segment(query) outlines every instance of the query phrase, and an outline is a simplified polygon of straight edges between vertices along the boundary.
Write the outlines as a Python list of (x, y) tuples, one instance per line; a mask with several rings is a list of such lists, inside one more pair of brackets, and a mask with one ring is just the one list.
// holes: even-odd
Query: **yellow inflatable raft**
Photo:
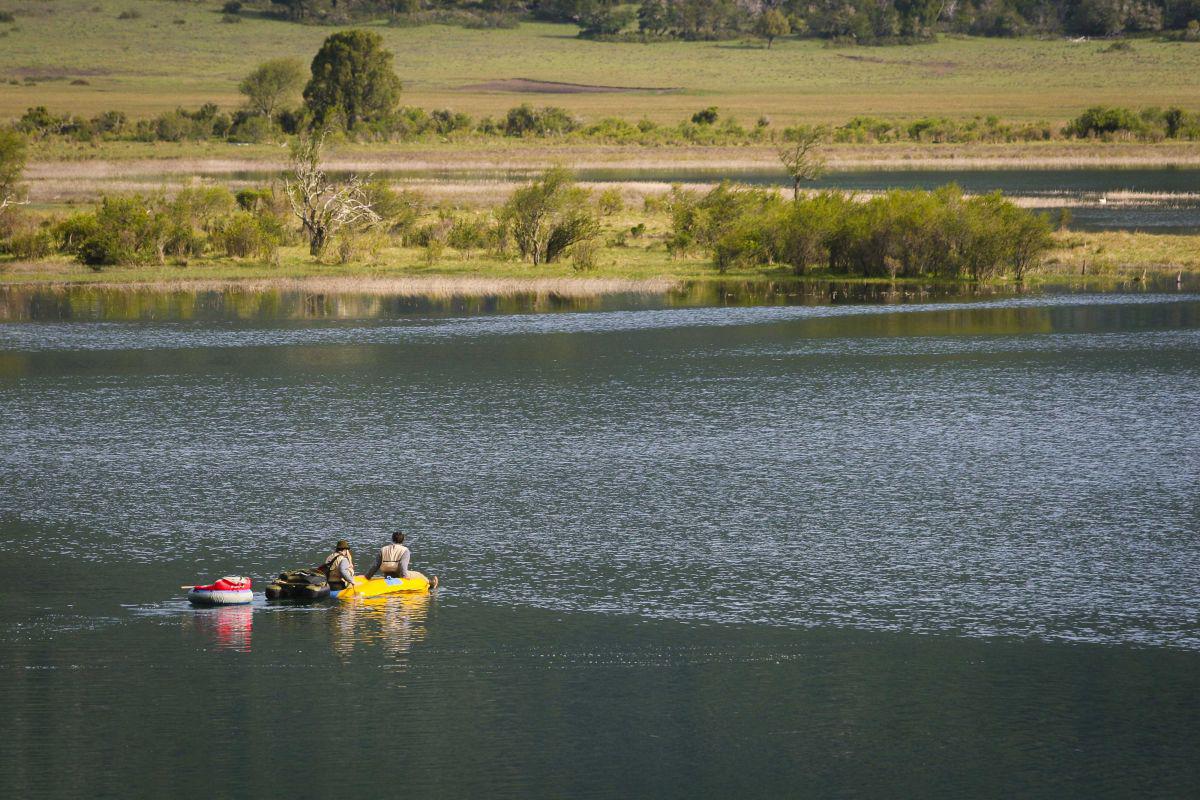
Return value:
[(428, 592), (431, 587), (431, 582), (424, 574), (411, 569), (407, 578), (396, 578), (380, 576), (367, 580), (361, 575), (355, 577), (355, 585), (339, 591), (332, 591), (330, 595), (340, 600), (365, 599), (401, 592)]

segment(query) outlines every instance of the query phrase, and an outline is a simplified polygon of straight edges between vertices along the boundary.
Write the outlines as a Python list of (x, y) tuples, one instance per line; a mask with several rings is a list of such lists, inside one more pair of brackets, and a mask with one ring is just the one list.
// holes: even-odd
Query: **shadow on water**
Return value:
[[(901, 304), (937, 301), (1000, 299), (1049, 291), (1073, 291), (1069, 286), (1004, 286), (869, 283), (843, 281), (759, 280), (690, 281), (664, 293), (615, 293), (573, 297), (552, 292), (497, 295), (428, 297), (353, 293), (313, 293), (284, 289), (160, 290), (147, 288), (47, 287), (0, 286), (0, 322), (231, 322), (264, 323), (351, 320), (386, 320), (414, 316), (428, 317), (715, 307), (810, 306), (852, 304)], [(1144, 282), (1126, 281), (1106, 288), (1128, 292), (1191, 289), (1190, 280), (1178, 288), (1173, 278), (1157, 277)]]

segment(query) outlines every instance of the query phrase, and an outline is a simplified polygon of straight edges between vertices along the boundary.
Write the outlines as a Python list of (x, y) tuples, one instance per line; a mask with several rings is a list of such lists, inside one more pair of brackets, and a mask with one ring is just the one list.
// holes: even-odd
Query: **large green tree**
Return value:
[(401, 84), (393, 69), (393, 55), (383, 47), (383, 40), (377, 33), (361, 30), (348, 30), (329, 35), (311, 63), (311, 78), (303, 92), (305, 102), (318, 127), (336, 123), (350, 131), (359, 125), (384, 117), (393, 111), (399, 100)]

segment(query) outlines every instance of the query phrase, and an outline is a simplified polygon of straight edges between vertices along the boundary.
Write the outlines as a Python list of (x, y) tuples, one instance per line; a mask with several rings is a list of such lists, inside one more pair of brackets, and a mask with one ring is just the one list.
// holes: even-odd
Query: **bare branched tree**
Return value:
[(15, 194), (7, 194), (1, 197), (0, 198), (0, 212), (4, 212), (2, 211), (9, 206), (24, 205), (29, 201), (20, 200)]
[(779, 150), (778, 155), (793, 182), (793, 198), (798, 200), (801, 182), (817, 180), (825, 171), (825, 161), (817, 149), (823, 138), (823, 131), (818, 128), (802, 129), (798, 131), (797, 138)]
[(380, 217), (371, 206), (366, 194), (363, 181), (356, 175), (341, 184), (330, 182), (321, 166), (321, 158), (326, 132), (300, 136), (292, 149), (292, 175), (285, 180), (286, 190), (294, 213), (301, 222), (310, 244), (310, 254), (319, 256), (330, 238), (340, 230), (380, 222)]
[(20, 181), (26, 161), (26, 147), (24, 138), (15, 131), (0, 129), (0, 213), (8, 207), (25, 204)]

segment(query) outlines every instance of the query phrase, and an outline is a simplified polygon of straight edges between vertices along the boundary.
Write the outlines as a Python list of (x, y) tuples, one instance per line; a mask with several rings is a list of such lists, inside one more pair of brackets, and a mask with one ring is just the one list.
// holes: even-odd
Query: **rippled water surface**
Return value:
[[(0, 592), (0, 690), (10, 714), (0, 746), (0, 786), (21, 794), (331, 791), (397, 785), (435, 796), (998, 795), (1189, 795), (1200, 789), (1200, 427), (1200, 296), (1153, 294), (926, 299), (906, 303), (629, 309), (478, 315), (408, 312), (346, 320), (190, 319), (67, 321), (46, 313), (0, 326), (0, 538), (11, 579)], [(338, 536), (351, 539), (361, 568), (393, 525), (410, 530), (416, 565), (443, 577), (437, 594), (358, 605), (191, 610), (178, 585), (234, 572), (256, 577), (317, 561)]]

